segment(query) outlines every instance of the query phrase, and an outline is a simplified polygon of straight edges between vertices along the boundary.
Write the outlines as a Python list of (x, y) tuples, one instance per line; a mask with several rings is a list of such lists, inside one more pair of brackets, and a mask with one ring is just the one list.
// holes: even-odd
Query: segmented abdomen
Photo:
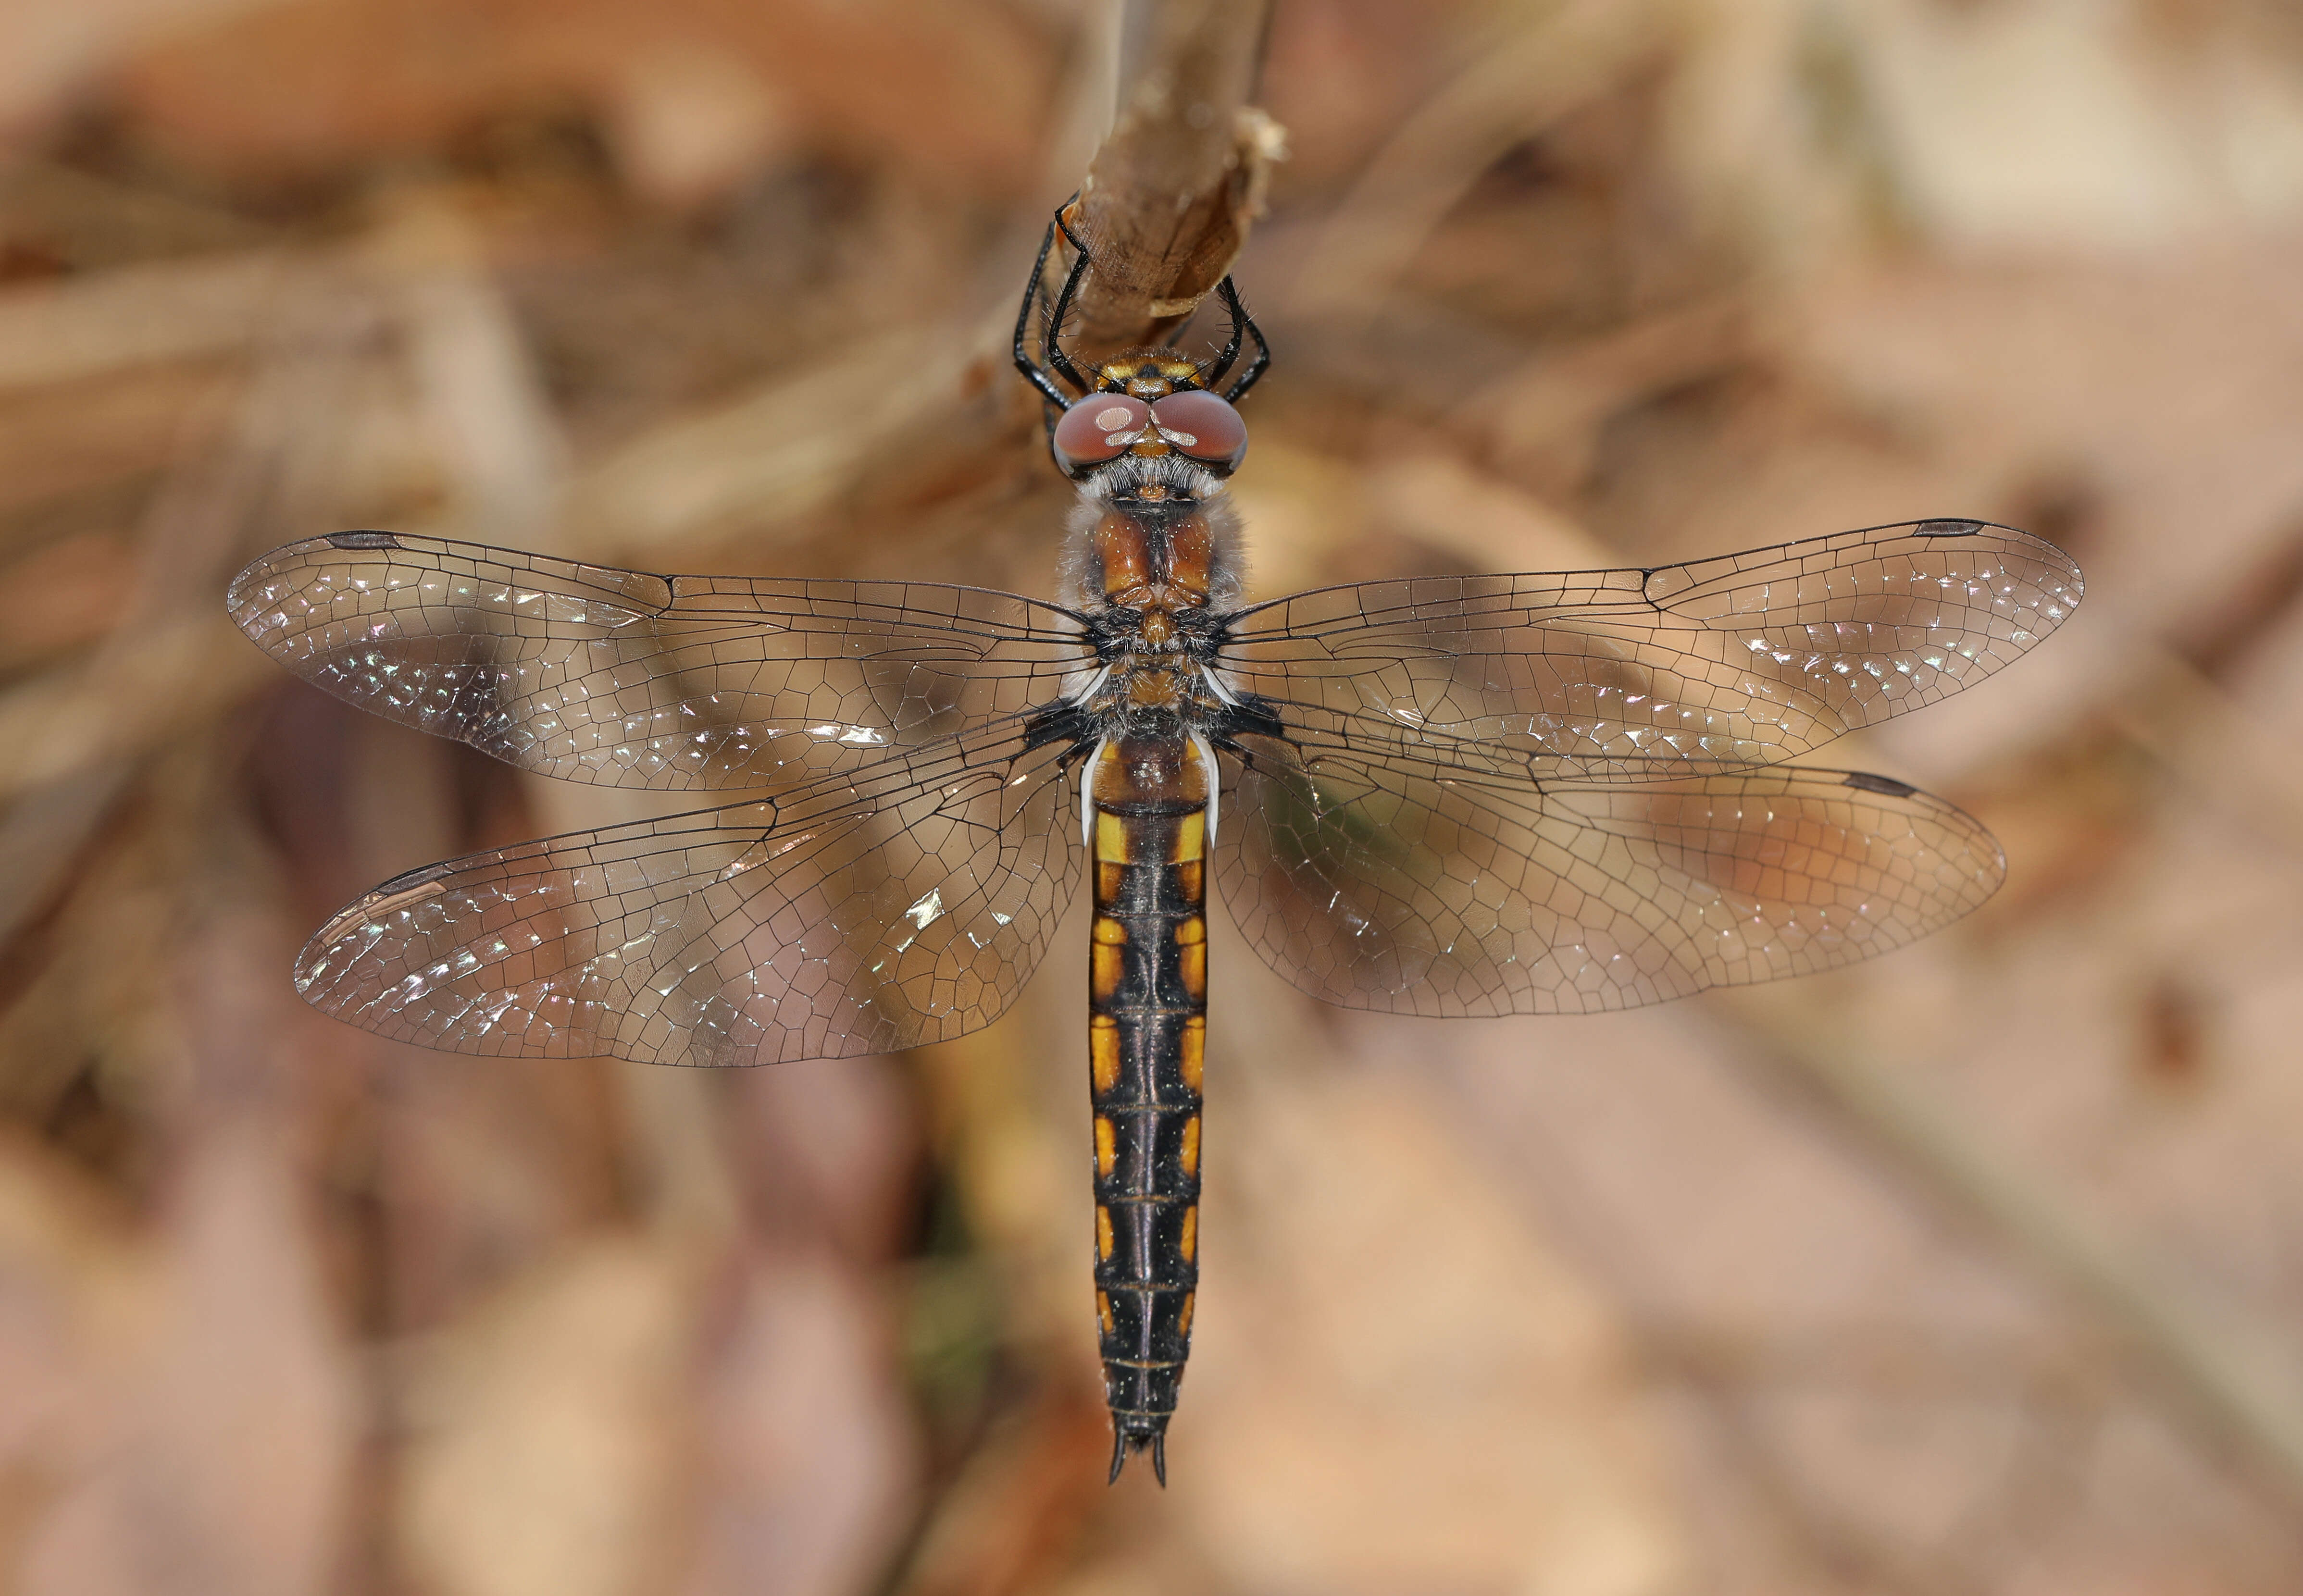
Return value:
[(1187, 1355), (1195, 1291), (1202, 1063), (1206, 1025), (1205, 794), (1200, 764), (1189, 743), (1124, 738), (1101, 749), (1092, 774), (1095, 912), (1091, 962), (1090, 1035), (1094, 1141), (1097, 1304), (1108, 1399), (1115, 1425), (1114, 1477), (1130, 1449), (1152, 1448), (1155, 1470), (1164, 1481), (1164, 1435)]

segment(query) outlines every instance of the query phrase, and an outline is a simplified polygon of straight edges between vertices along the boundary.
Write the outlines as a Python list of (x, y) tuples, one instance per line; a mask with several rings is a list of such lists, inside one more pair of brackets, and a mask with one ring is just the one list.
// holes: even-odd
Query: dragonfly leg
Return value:
[[(1071, 307), (1071, 298), (1087, 271), (1087, 251), (1081, 250), (1064, 280), (1064, 289), (1048, 316), (1046, 366), (1032, 358), (1032, 307), (1041, 300), (1041, 287), (1048, 271), (1048, 255), (1055, 247), (1056, 228), (1064, 228), (1064, 237), (1078, 249), (1078, 241), (1064, 225), (1064, 212), (1058, 210), (1039, 246), (1039, 257), (1032, 261), (1032, 274), (1023, 287), (1023, 303), (1016, 310), (1016, 370), (1060, 416), (1071, 404), (1071, 398), (1047, 373), (1051, 370), (1084, 394), (1090, 385), (1057, 342)], [(1055, 426), (1055, 416), (1050, 416), (1047, 426)]]
[(1076, 195), (1056, 211), (1050, 237), (1058, 229), (1075, 251), (1075, 260), (1058, 295), (1045, 325), (1043, 357), (1045, 365), (1059, 373), (1084, 394), (1092, 391), (1096, 385), (1084, 375), (1061, 348), (1059, 340), (1073, 301), (1092, 259), (1090, 252), (1072, 231), (1064, 213), (1078, 198)]
[(1246, 369), (1223, 397), (1229, 402), (1236, 403), (1257, 382), (1271, 362), (1269, 342), (1244, 307), (1231, 279), (1227, 274), (1218, 285), (1218, 291), (1234, 318), (1231, 338), (1216, 368), (1211, 373), (1210, 383), (1219, 380), (1229, 368), (1238, 351), (1242, 331), (1253, 339), (1258, 349)]

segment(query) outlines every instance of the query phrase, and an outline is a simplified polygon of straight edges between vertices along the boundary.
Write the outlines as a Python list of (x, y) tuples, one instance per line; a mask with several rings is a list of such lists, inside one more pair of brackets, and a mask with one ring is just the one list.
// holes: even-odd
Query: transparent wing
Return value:
[(1990, 834), (1957, 808), (1883, 777), (1793, 768), (1763, 768), (1648, 784), (1500, 785), (1440, 761), (1321, 751), (1304, 758), (1274, 737), (1241, 738), (1248, 760), (1224, 801), (1219, 842), (1224, 895), (1246, 937), (1278, 972), (1305, 992), (1343, 1006), (1438, 1017), (1610, 1011), (1835, 967), (1905, 945), (1978, 906), (2000, 885), (2004, 861)]
[(1347, 718), (1353, 742), (1371, 749), (1405, 748), (1427, 732), (1478, 742), (1533, 779), (1637, 780), (1772, 763), (1806, 752), (1844, 732), (1941, 699), (2016, 659), (2066, 618), (2082, 595), (2079, 568), (2053, 544), (2012, 529), (1965, 520), (1879, 527), (1658, 569), (1399, 580), (1313, 591), (1244, 611), (1233, 617), (1221, 659), (1235, 683), (1281, 710), (1292, 704)]
[(965, 739), (889, 760), (857, 777), (824, 778), (776, 799), (535, 842), (432, 866), (388, 882), (335, 916), (301, 952), (294, 974), (299, 992), (322, 1011), (388, 1037), (462, 1053), (552, 1056), (601, 1054), (668, 1063), (747, 1064), (883, 1052), (962, 1035), (996, 1018), (1036, 965), (1078, 879), (1080, 851), (1070, 845), (1061, 746), (1029, 749), (1015, 734)]
[(753, 787), (859, 766), (893, 748), (920, 748), (1059, 698), (1064, 679), (1091, 658), (1070, 614), (1012, 594), (941, 584), (654, 575), (440, 540), (381, 533), (347, 533), (285, 546), (253, 562), (232, 582), (228, 602), (240, 628), (289, 668), (339, 697), (406, 726), (462, 741), (519, 767), (589, 784), (662, 788)]

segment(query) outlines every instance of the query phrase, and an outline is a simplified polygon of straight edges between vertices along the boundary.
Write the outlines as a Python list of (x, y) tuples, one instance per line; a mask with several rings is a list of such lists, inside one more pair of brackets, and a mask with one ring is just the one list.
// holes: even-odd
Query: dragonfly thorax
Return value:
[(1125, 727), (1153, 735), (1181, 735), (1219, 707), (1211, 676), (1221, 617), (1236, 606), (1240, 586), (1237, 517), (1220, 478), (1183, 459), (1130, 456), (1111, 463), (1084, 481), (1070, 524), (1065, 567), (1071, 601), (1087, 618), (1102, 670), (1084, 701), (1103, 735)]
[(1241, 585), (1239, 520), (1220, 478), (1203, 467), (1173, 455), (1147, 457), (1128, 454), (1084, 478), (1069, 521), (1063, 565), (1069, 601), (1090, 612), (1111, 607), (1171, 613), (1208, 609), (1226, 610), (1236, 605)]

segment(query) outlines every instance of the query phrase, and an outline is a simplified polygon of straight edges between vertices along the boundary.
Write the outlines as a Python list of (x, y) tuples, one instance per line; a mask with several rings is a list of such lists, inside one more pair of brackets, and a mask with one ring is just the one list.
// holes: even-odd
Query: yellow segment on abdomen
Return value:
[(1126, 925), (1114, 918), (1099, 914), (1095, 919), (1092, 933), (1090, 980), (1092, 996), (1100, 1003), (1109, 1001), (1117, 994), (1125, 972), (1125, 949), (1129, 939)]
[(1101, 1096), (1112, 1090), (1119, 1079), (1121, 1058), (1121, 1038), (1118, 1020), (1107, 1015), (1092, 1015), (1090, 1022), (1092, 1079), (1096, 1095)]
[(1185, 992), (1195, 1001), (1205, 1001), (1207, 970), (1207, 950), (1205, 920), (1197, 915), (1178, 922), (1174, 934), (1178, 955), (1177, 972)]
[(1131, 862), (1128, 832), (1121, 816), (1100, 811), (1096, 815), (1094, 856), (1099, 861), (1125, 863)]
[(1203, 811), (1195, 811), (1181, 818), (1175, 830), (1168, 862), (1179, 864), (1202, 861), (1205, 853), (1205, 815)]

